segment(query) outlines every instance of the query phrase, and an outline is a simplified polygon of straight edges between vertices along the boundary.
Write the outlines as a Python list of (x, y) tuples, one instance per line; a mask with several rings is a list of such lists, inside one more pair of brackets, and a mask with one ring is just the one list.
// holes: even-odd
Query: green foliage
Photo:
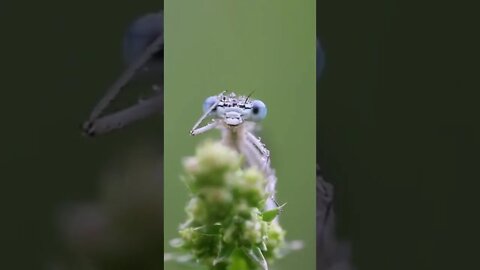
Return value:
[(279, 214), (280, 208), (264, 212), (265, 202), (269, 195), (265, 191), (266, 180), (262, 173), (254, 168), (242, 169), (243, 159), (237, 152), (217, 142), (206, 142), (197, 148), (195, 156), (186, 158), (183, 163), (185, 171), (183, 179), (192, 194), (186, 207), (187, 219), (180, 227), (179, 232), (180, 238), (173, 240), (172, 245), (192, 255), (191, 259), (211, 269), (227, 269), (232, 270), (255, 269), (268, 269), (268, 264), (280, 257), (280, 250), (285, 247), (284, 237), (285, 232), (274, 218)]

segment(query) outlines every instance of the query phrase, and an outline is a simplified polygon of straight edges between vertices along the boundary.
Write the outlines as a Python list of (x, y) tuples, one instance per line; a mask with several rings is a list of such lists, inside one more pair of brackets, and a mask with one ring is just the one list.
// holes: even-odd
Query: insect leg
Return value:
[(267, 180), (266, 191), (271, 196), (267, 202), (267, 209), (272, 209), (279, 206), (278, 205), (275, 200), (275, 188), (277, 180), (274, 170), (270, 168), (269, 164), (265, 168), (265, 161), (269, 158), (262, 154), (262, 153), (251, 141), (247, 140), (243, 142), (245, 143), (240, 144), (240, 149), (246, 158), (250, 166), (254, 166), (260, 169), (264, 166), (263, 172)]
[(246, 141), (240, 144), (239, 145), (239, 149), (243, 155), (244, 155), (249, 166), (254, 167), (261, 169), (263, 163), (261, 154), (258, 151), (249, 141)]
[(163, 95), (159, 94), (146, 100), (144, 100), (131, 107), (102, 117), (88, 122), (84, 124), (83, 128), (84, 134), (92, 137), (98, 135), (106, 133), (112, 130), (121, 128), (131, 123), (136, 121), (147, 117), (156, 112), (160, 113), (163, 109)]
[(270, 153), (269, 151), (261, 141), (260, 138), (258, 138), (252, 134), (253, 133), (247, 131), (246, 134), (247, 140), (253, 144), (261, 153), (265, 161), (263, 170), (269, 169), (268, 168), (270, 164)]
[(214, 121), (213, 121), (208, 124), (202, 127), (190, 130), (190, 134), (193, 136), (203, 133), (212, 129), (218, 126), (218, 122)]
[(120, 77), (107, 91), (104, 97), (100, 101), (94, 108), (86, 125), (92, 124), (99, 116), (108, 105), (118, 94), (123, 87), (128, 84), (128, 83), (137, 71), (157, 52), (163, 47), (163, 35), (160, 35), (147, 47), (142, 55), (128, 67)]

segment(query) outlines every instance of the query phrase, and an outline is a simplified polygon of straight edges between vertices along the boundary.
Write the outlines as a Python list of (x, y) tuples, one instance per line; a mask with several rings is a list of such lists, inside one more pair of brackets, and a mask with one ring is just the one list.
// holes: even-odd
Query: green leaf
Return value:
[(243, 256), (238, 254), (235, 251), (230, 259), (230, 264), (227, 269), (228, 270), (250, 270), (250, 269), (247, 262)]
[(284, 204), (276, 208), (266, 211), (262, 213), (262, 219), (267, 222), (269, 222), (273, 221), (278, 214), (282, 211), (282, 209), (286, 204), (285, 202)]
[(264, 270), (268, 270), (268, 266), (267, 262), (260, 249), (261, 248), (255, 247), (251, 247), (253, 248), (242, 248), (242, 249), (248, 257), (249, 257), (259, 266)]

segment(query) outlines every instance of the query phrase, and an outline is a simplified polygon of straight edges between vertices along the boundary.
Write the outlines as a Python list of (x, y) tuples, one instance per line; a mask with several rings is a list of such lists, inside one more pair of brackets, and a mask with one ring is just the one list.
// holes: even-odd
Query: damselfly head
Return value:
[(203, 109), (205, 113), (210, 111), (209, 115), (215, 118), (223, 120), (228, 126), (237, 126), (241, 124), (245, 121), (260, 121), (266, 117), (267, 111), (266, 105), (260, 100), (254, 100), (249, 97), (251, 96), (237, 96), (234, 92), (229, 94), (222, 94), (215, 96), (208, 97), (204, 102)]

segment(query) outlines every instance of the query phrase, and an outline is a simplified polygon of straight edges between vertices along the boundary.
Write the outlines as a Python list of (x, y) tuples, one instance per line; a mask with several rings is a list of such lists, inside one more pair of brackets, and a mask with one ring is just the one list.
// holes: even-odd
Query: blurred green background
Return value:
[[(261, 138), (271, 150), (273, 166), (276, 170), (278, 178), (278, 201), (288, 203), (280, 221), (286, 230), (288, 240), (304, 240), (305, 248), (288, 256), (275, 264), (272, 269), (314, 269), (315, 261), (315, 83), (315, 0), (292, 1), (195, 1), (170, 1), (165, 3), (165, 140), (165, 250), (172, 251), (167, 241), (178, 236), (178, 225), (186, 219), (184, 210), (187, 200), (187, 188), (178, 178), (183, 172), (181, 164), (182, 158), (194, 154), (196, 145), (209, 138), (219, 138), (219, 131), (215, 130), (195, 137), (190, 137), (189, 132), (193, 125), (202, 114), (202, 104), (206, 98), (226, 90), (246, 95), (255, 90), (252, 97), (264, 101), (268, 108), (268, 114), (262, 124)], [(170, 262), (165, 269), (182, 269)]]

